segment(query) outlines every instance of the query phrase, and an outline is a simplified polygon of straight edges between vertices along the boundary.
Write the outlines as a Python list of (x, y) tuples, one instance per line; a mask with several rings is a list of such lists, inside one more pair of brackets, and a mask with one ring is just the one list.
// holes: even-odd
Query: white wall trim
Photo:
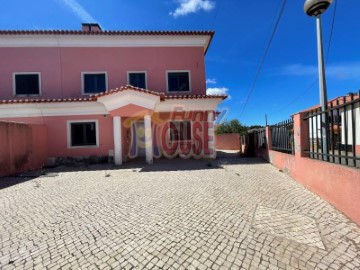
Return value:
[[(192, 92), (192, 88), (191, 71), (189, 70), (166, 70), (165, 74), (166, 88), (166, 92), (170, 94), (172, 93), (175, 94), (184, 93), (188, 94)], [(169, 87), (168, 76), (169, 73), (188, 73), (189, 79), (189, 91), (169, 91)]]
[(142, 36), (130, 35), (127, 36), (123, 35), (75, 35), (23, 35), (20, 34), (16, 35), (0, 35), (0, 47), (203, 47), (204, 53), (210, 41), (210, 36), (208, 35), (170, 36), (150, 36), (140, 35)]
[(85, 92), (85, 86), (84, 75), (93, 74), (105, 74), (105, 91), (109, 90), (108, 89), (108, 75), (107, 71), (82, 71), (81, 74), (81, 91), (82, 95), (89, 95), (98, 94), (98, 92), (86, 93)]
[[(30, 71), (32, 72), (13, 72), (12, 76), (13, 84), (13, 96), (16, 97), (23, 97), (36, 96), (40, 96), (42, 95), (41, 78), (41, 72), (36, 72)], [(38, 75), (39, 83), (39, 94), (32, 94), (26, 95), (20, 94), (16, 94), (16, 83), (15, 76), (17, 75)]]
[[(99, 127), (98, 120), (94, 119), (87, 119), (85, 120), (68, 120), (67, 123), (67, 145), (68, 149), (89, 148), (98, 148), (99, 146)], [(71, 143), (71, 124), (74, 123), (89, 123), (93, 122), (95, 123), (96, 141), (96, 145), (90, 146), (72, 146)]]
[(182, 110), (185, 111), (212, 111), (216, 110), (217, 106), (222, 102), (222, 98), (203, 99), (175, 100), (167, 100), (160, 102), (160, 97), (141, 93), (129, 90), (129, 91), (119, 93), (99, 98), (99, 102), (71, 102), (49, 103), (34, 103), (12, 104), (0, 104), (0, 118), (39, 117), (82, 115), (108, 115), (110, 110), (120, 108), (129, 104), (133, 104), (159, 112), (169, 112)]
[(143, 74), (144, 72), (145, 76), (145, 88), (146, 90), (148, 86), (147, 71), (127, 71), (127, 84), (130, 85), (130, 74)]
[(162, 102), (158, 103), (155, 109), (156, 112), (171, 112), (177, 110), (179, 110), (179, 108), (184, 111), (212, 111), (216, 110), (217, 106), (222, 102), (222, 98), (212, 98), (210, 99), (176, 99), (166, 100)]
[(157, 103), (160, 103), (160, 97), (146, 93), (142, 93), (137, 91), (127, 90), (128, 91), (123, 91), (113, 94), (104, 96), (98, 98), (98, 102), (102, 102), (108, 111), (109, 111), (123, 107), (127, 105), (132, 104), (152, 110), (156, 108)]
[(105, 107), (101, 103), (95, 102), (70, 102), (68, 103), (63, 102), (59, 103), (36, 103), (14, 104), (4, 104), (0, 105), (0, 118), (37, 117), (59, 116), (82, 115), (107, 115), (108, 113)]

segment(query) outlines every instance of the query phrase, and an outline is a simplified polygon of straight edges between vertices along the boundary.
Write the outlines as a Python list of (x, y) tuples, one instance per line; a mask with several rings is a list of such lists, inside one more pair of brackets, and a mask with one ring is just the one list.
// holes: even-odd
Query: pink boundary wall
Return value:
[(240, 150), (240, 134), (222, 134), (218, 135), (215, 135), (215, 148), (221, 150)]
[(0, 177), (2, 176), (14, 174), (34, 169), (39, 169), (45, 164), (47, 157), (47, 130), (46, 126), (42, 125), (8, 122), (0, 121)]
[[(271, 150), (271, 144), (269, 143), (269, 147), (268, 151), (263, 151), (256, 154), (263, 157), (276, 167), (282, 170), (305, 187), (318, 195), (333, 205), (358, 224), (360, 225), (360, 170), (344, 166), (321, 161), (308, 158), (304, 150), (308, 148), (308, 142), (307, 138), (309, 133), (307, 123), (303, 120), (304, 114), (298, 114), (294, 116), (295, 155), (286, 154)], [(266, 131), (267, 141), (271, 142), (271, 134), (268, 126)]]

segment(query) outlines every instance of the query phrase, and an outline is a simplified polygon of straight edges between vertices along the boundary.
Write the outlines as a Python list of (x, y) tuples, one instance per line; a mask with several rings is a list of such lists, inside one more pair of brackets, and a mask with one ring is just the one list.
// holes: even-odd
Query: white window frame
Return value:
[(145, 89), (149, 89), (147, 88), (148, 86), (147, 75), (147, 71), (127, 71), (127, 85), (130, 85), (130, 74), (145, 74)]
[[(192, 88), (191, 71), (189, 70), (166, 70), (166, 88), (166, 92), (169, 93), (190, 93), (192, 92)], [(189, 79), (189, 91), (169, 91), (169, 87), (168, 74), (171, 73), (181, 73), (179, 72), (186, 73), (184, 72), (188, 73)]]
[[(41, 96), (42, 92), (41, 81), (41, 72), (14, 72), (13, 75), (13, 93), (14, 97), (19, 97), (36, 96)], [(17, 94), (16, 91), (16, 78), (15, 80), (16, 75), (35, 75), (33, 74), (38, 75), (39, 81), (39, 94), (25, 94), (27, 95), (21, 94)]]
[[(98, 120), (94, 119), (86, 119), (84, 120), (68, 120), (67, 123), (67, 145), (68, 149), (89, 148), (98, 148), (99, 146), (99, 127)], [(93, 122), (95, 123), (96, 141), (96, 145), (84, 146), (72, 146), (71, 143), (71, 124), (76, 123), (90, 123), (88, 122)]]
[(86, 93), (84, 87), (85, 89), (84, 75), (93, 74), (105, 74), (105, 91), (109, 90), (108, 89), (108, 75), (107, 71), (85, 71), (81, 72), (81, 87), (82, 95), (89, 95), (98, 94), (98, 92)]
[(175, 141), (171, 141), (171, 131), (170, 124), (173, 122), (189, 122), (190, 124), (190, 136), (191, 136), (189, 140), (177, 140), (178, 143), (185, 142), (191, 142), (193, 139), (193, 131), (192, 129), (193, 121), (189, 120), (168, 120), (169, 125), (168, 136), (169, 142), (173, 142)]

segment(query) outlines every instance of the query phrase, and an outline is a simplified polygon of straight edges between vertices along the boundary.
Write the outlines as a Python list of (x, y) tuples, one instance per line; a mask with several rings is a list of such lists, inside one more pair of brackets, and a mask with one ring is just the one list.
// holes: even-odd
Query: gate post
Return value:
[(270, 126), (266, 126), (266, 132), (265, 130), (266, 134), (267, 146), (267, 150), (272, 150), (272, 141), (271, 130)]

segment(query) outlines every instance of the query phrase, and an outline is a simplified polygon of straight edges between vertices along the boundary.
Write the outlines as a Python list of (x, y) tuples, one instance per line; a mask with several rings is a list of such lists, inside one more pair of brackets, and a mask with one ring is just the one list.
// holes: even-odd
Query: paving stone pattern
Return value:
[(255, 219), (253, 225), (253, 227), (262, 231), (266, 233), (271, 234), (282, 237), (305, 244), (323, 249), (325, 249), (324, 245), (321, 238), (320, 233), (315, 221), (311, 218), (302, 215), (280, 210), (270, 208), (261, 206), (258, 206), (255, 213)]
[(234, 159), (215, 161), (166, 161), (137, 169), (127, 168), (123, 169), (94, 167), (85, 168), (89, 171), (62, 171), (49, 177), (42, 176), (22, 183), (16, 178), (0, 179), (0, 181), (13, 181), (17, 184), (0, 189), (0, 269), (201, 269), (346, 269), (360, 269), (360, 228), (327, 203), (272, 166), (257, 159)]

